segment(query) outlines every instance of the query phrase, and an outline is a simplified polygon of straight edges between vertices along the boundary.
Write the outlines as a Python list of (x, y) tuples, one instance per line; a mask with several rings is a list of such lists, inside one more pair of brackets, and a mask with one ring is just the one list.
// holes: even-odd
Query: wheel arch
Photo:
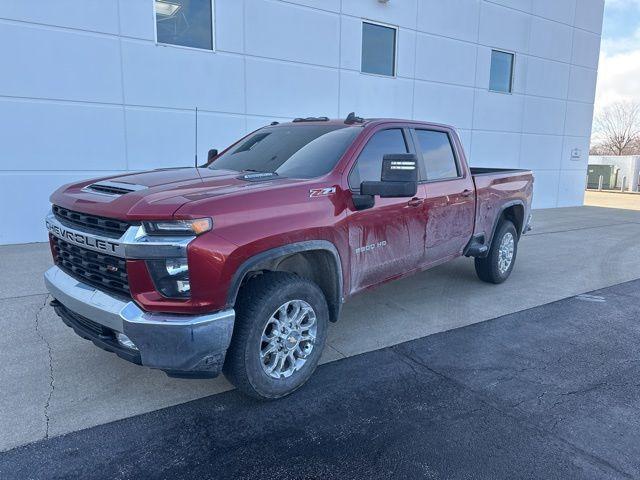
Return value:
[(311, 240), (282, 246), (267, 250), (257, 254), (244, 261), (233, 275), (230, 288), (227, 295), (227, 305), (234, 305), (239, 292), (243, 285), (248, 279), (265, 271), (281, 271), (293, 273), (315, 282), (324, 293), (329, 311), (329, 318), (331, 322), (336, 322), (339, 317), (343, 299), (343, 277), (342, 264), (338, 251), (333, 243), (325, 240)]
[(513, 222), (519, 239), (522, 234), (524, 228), (525, 212), (525, 204), (520, 200), (513, 200), (502, 205), (500, 210), (495, 219), (488, 244), (490, 246), (498, 227), (503, 219), (507, 219)]

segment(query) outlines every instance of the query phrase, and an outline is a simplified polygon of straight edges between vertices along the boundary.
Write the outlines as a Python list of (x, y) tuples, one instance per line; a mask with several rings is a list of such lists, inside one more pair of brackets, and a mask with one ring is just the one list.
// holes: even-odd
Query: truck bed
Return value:
[(520, 227), (524, 227), (530, 211), (531, 199), (533, 187), (533, 175), (530, 170), (519, 169), (473, 167), (469, 169), (476, 187), (476, 204), (475, 235), (484, 234), (487, 241), (490, 242), (496, 220), (505, 206), (518, 203), (524, 206), (523, 217), (524, 222)]

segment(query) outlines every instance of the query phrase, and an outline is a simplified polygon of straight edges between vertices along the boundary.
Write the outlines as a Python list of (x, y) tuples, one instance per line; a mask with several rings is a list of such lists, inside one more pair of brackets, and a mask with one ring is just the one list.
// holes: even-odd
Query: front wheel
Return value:
[(323, 293), (315, 283), (293, 274), (281, 272), (267, 272), (248, 281), (238, 296), (234, 331), (223, 369), (226, 377), (241, 391), (256, 398), (273, 399), (288, 395), (305, 383), (315, 370), (326, 341), (329, 313)]
[(505, 219), (501, 222), (496, 231), (487, 257), (483, 258), (475, 258), (475, 269), (478, 276), (481, 280), (490, 283), (499, 284), (505, 281), (510, 275), (513, 269), (516, 257), (518, 245), (518, 237), (516, 229), (514, 225), (511, 221)]

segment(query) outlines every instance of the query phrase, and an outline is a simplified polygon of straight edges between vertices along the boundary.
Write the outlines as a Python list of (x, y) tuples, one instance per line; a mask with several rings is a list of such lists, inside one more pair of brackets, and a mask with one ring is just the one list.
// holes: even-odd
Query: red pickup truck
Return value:
[(437, 124), (395, 119), (363, 119), (351, 114), (345, 121), (303, 117), (281, 125), (275, 122), (249, 134), (219, 154), (212, 149), (208, 164), (193, 168), (162, 169), (80, 182), (61, 187), (51, 197), (52, 209), (46, 218), (54, 264), (44, 275), (57, 314), (81, 336), (127, 360), (183, 377), (214, 377), (223, 372), (241, 391), (259, 398), (277, 398), (289, 394), (308, 379), (316, 367), (326, 341), (328, 323), (338, 321), (343, 302), (359, 291), (435, 266), (460, 256), (475, 257), (475, 270), (482, 281), (501, 283), (512, 273), (519, 239), (530, 227), (533, 178), (529, 170), (470, 168), (454, 128)]

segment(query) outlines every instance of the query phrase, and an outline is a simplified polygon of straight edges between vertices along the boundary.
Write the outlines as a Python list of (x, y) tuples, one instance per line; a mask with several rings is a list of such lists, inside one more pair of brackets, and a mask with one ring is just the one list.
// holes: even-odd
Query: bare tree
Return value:
[(592, 154), (609, 155), (630, 155), (640, 153), (640, 103), (625, 102), (623, 103), (617, 103), (603, 109), (594, 119), (593, 144), (591, 148)]

